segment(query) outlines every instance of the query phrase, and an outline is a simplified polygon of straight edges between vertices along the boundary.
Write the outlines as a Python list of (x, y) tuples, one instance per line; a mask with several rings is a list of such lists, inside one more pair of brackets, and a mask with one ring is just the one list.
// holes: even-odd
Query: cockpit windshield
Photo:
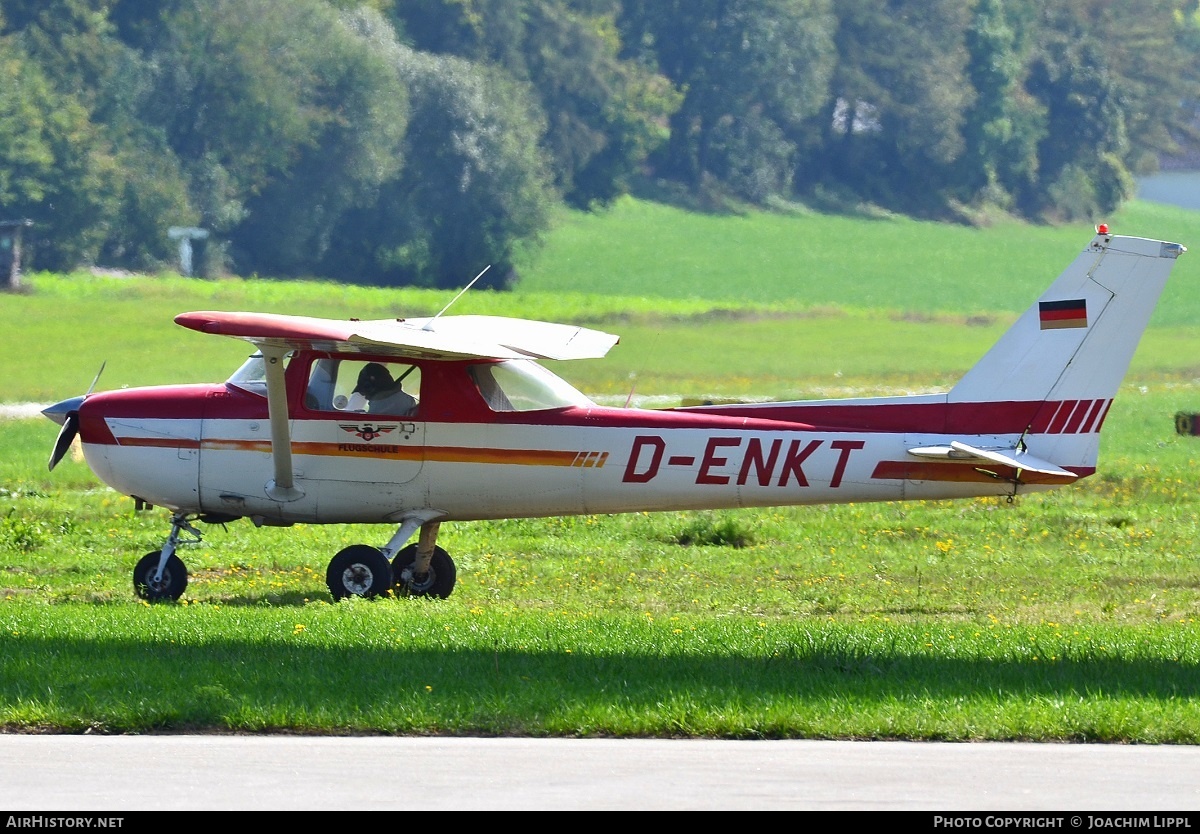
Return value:
[(265, 362), (261, 353), (254, 353), (226, 380), (226, 384), (231, 385), (248, 392), (265, 397), (267, 392), (265, 369)]

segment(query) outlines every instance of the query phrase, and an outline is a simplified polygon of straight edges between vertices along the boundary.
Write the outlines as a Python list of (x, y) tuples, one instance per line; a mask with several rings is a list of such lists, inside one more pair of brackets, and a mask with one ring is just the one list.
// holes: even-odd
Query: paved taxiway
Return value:
[(1200, 747), (989, 743), (559, 739), (397, 738), (389, 737), (0, 735), (0, 810), (116, 812), (184, 810), (820, 810), (1139, 812), (1181, 812), (1200, 810)]

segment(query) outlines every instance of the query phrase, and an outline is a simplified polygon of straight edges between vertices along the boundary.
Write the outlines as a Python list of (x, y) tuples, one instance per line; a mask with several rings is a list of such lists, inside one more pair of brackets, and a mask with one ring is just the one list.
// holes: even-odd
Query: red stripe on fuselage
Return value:
[(1052, 434), (1057, 434), (1062, 433), (1073, 410), (1078, 405), (1078, 401), (1069, 400), (1063, 402), (1057, 411), (1053, 420), (1047, 429), (1047, 433)]
[[(706, 407), (688, 412), (696, 414), (764, 417), (792, 424), (801, 424), (819, 431), (842, 431), (896, 433), (1002, 434), (1018, 434), (1030, 427), (1033, 433), (1055, 433), (1062, 430), (1078, 400), (1060, 402), (1019, 401), (961, 403), (837, 404), (806, 405), (801, 403)], [(1061, 414), (1061, 423), (1054, 429), (1050, 425), (1056, 414)]]
[(1093, 403), (1091, 400), (1084, 400), (1079, 402), (1073, 411), (1064, 429), (1064, 433), (1070, 434), (1077, 433), (1084, 418), (1090, 411)]

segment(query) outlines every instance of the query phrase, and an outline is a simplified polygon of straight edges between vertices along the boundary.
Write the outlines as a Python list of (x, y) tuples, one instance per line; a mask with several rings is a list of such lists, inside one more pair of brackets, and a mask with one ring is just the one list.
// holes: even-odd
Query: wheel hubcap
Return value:
[(427, 591), (432, 587), (436, 579), (436, 575), (431, 567), (423, 576), (418, 578), (413, 573), (410, 567), (402, 572), (402, 583), (405, 588), (411, 592), (420, 593)]
[(342, 572), (342, 583), (346, 590), (352, 594), (361, 596), (366, 594), (371, 587), (374, 579), (373, 573), (366, 565), (357, 564), (349, 567)]

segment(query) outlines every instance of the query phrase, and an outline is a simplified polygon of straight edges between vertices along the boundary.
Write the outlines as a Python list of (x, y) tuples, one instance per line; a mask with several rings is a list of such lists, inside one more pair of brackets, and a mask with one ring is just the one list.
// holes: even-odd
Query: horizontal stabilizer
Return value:
[(1004, 465), (1019, 470), (1072, 479), (1077, 478), (1077, 474), (1031, 455), (1020, 449), (990, 450), (981, 449), (958, 441), (951, 441), (950, 446), (936, 446), (915, 448), (907, 451), (914, 456), (966, 462), (991, 463)]

